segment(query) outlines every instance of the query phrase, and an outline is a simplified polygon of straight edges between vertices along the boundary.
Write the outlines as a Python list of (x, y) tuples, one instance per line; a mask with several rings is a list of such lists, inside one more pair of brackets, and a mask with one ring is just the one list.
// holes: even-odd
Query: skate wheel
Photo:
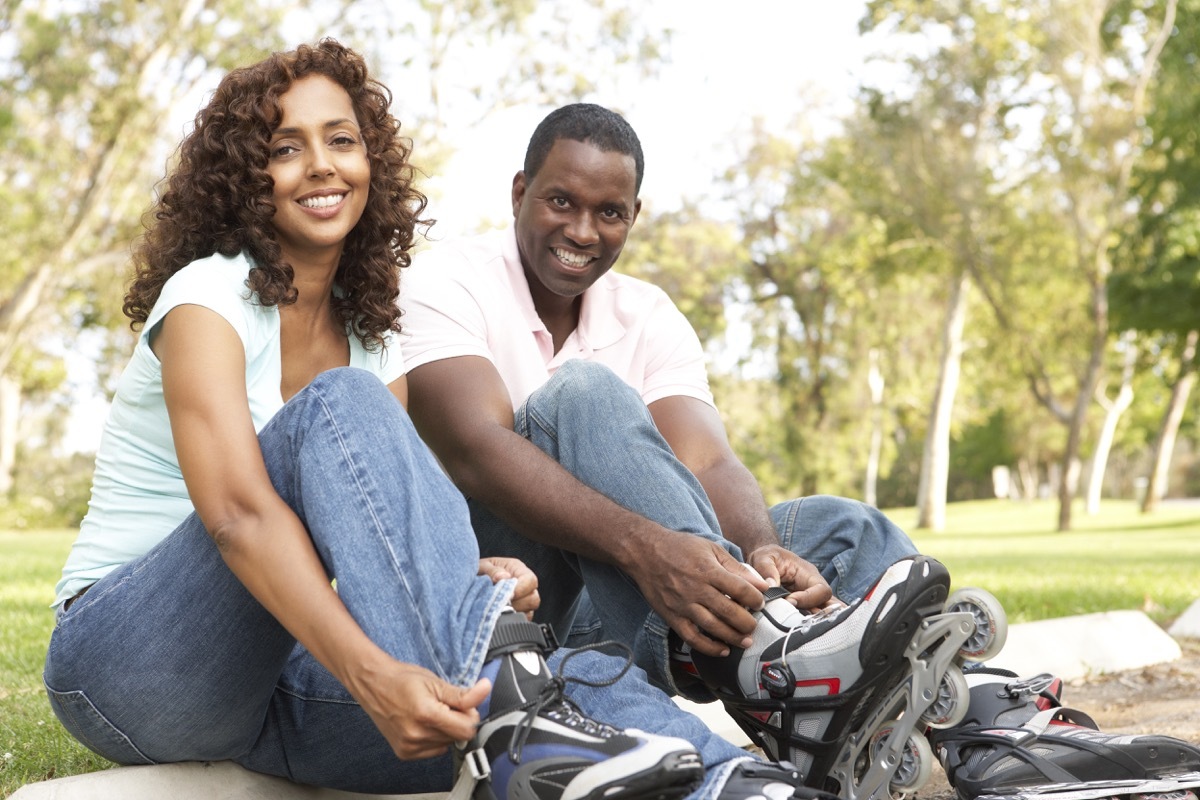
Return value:
[(948, 729), (960, 723), (965, 717), (969, 707), (970, 691), (965, 676), (958, 666), (951, 664), (943, 675), (938, 688), (938, 695), (921, 717), (921, 723), (936, 729)]
[(996, 597), (985, 590), (973, 587), (956, 590), (948, 599), (946, 605), (946, 612), (965, 612), (970, 613), (975, 623), (975, 631), (964, 643), (959, 652), (965, 660), (979, 662), (988, 660), (1000, 652), (1006, 640), (1007, 634), (1007, 618), (1002, 606)]
[[(925, 785), (931, 776), (934, 759), (930, 745), (923, 735), (914, 732), (909, 734), (900, 755), (900, 760), (889, 782), (890, 791), (895, 794), (906, 794), (915, 792)], [(881, 730), (873, 737), (871, 746), (872, 762), (876, 759), (884, 738), (893, 731), (890, 727)]]

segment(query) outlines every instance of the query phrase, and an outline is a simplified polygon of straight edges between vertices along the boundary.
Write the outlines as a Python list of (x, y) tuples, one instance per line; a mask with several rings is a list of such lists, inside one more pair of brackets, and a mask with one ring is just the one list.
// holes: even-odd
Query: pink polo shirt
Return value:
[(661, 289), (641, 280), (609, 271), (584, 294), (579, 325), (555, 355), (552, 337), (536, 313), (520, 261), (514, 228), (438, 245), (417, 255), (401, 277), (402, 334), (398, 335), (409, 371), (431, 362), (461, 356), (480, 356), (492, 362), (507, 386), (515, 410), (568, 359), (582, 359), (605, 364), (639, 393), (647, 404), (669, 396), (685, 395), (713, 405), (702, 346), (690, 323)]

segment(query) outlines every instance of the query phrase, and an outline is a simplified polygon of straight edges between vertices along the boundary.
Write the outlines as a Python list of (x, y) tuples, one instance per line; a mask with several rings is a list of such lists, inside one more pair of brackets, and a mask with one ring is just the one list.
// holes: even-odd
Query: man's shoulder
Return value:
[(502, 268), (505, 256), (505, 231), (497, 230), (470, 236), (460, 237), (432, 243), (431, 246), (415, 255), (410, 268), (414, 273), (420, 272), (467, 271), (476, 270), (481, 271)]

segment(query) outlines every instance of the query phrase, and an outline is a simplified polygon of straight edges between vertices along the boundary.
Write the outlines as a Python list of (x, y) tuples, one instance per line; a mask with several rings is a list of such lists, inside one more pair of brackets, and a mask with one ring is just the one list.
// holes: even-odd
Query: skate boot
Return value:
[(845, 607), (813, 613), (800, 612), (786, 601), (786, 590), (769, 590), (750, 648), (715, 658), (692, 652), (694, 668), (750, 738), (772, 758), (797, 764), (809, 786), (834, 793), (847, 800), (875, 798), (917, 790), (929, 777), (934, 759), (923, 734), (930, 721), (952, 725), (963, 713), (951, 706), (966, 692), (962, 684), (942, 685), (947, 672), (962, 673), (952, 661), (963, 658), (960, 649), (976, 629), (971, 613), (944, 611), (950, 580), (944, 565), (926, 556), (913, 556), (891, 565), (865, 598)]
[(473, 739), (456, 750), (463, 763), (453, 797), (480, 800), (611, 800), (615, 798), (674, 798), (686, 795), (701, 782), (705, 769), (693, 745), (681, 739), (644, 733), (634, 729), (619, 729), (586, 716), (563, 693), (565, 659), (557, 675), (552, 675), (543, 657), (557, 646), (550, 628), (530, 622), (521, 614), (510, 610), (500, 614), (482, 673), (492, 681), (492, 693), (479, 708), (482, 720)]
[(967, 673), (970, 701), (966, 718), (957, 727), (932, 732), (930, 737), (949, 780), (961, 799), (970, 800), (983, 795), (1011, 795), (1048, 796), (1068, 792), (1079, 797), (1170, 796), (1195, 800), (1196, 787), (1200, 785), (1200, 748), (1178, 739), (1157, 735), (1126, 735), (1102, 733), (1088, 714), (1061, 706), (1061, 681), (1045, 674), (1020, 681), (1013, 672), (992, 668), (981, 668)]

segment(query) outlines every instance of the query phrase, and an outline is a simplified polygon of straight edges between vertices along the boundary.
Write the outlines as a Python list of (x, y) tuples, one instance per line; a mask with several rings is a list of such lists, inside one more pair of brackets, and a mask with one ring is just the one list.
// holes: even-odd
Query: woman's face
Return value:
[(282, 118), (270, 141), (270, 156), (267, 170), (274, 180), (273, 198), (277, 210), (272, 220), (284, 258), (295, 268), (308, 263), (337, 264), (346, 237), (358, 222), (366, 205), (370, 181), (370, 169), (366, 148), (349, 95), (339, 84), (322, 75), (310, 75), (296, 81), (280, 99)]

